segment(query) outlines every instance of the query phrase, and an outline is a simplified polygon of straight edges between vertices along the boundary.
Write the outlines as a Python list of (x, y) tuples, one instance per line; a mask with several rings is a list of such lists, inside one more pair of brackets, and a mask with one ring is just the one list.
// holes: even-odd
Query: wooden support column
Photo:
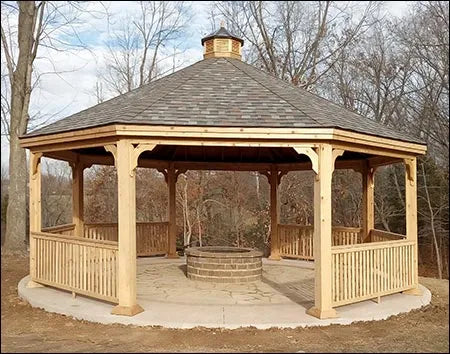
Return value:
[(334, 163), (332, 146), (328, 144), (322, 144), (318, 149), (318, 167), (319, 173), (315, 175), (314, 188), (314, 249), (315, 283), (315, 300), (314, 307), (310, 308), (307, 313), (320, 319), (331, 318), (337, 317), (336, 311), (332, 307), (332, 260), (331, 256), (332, 236), (332, 201), (331, 197), (332, 187), (332, 175), (334, 168)]
[(412, 289), (402, 292), (407, 294), (421, 296), (422, 292), (419, 287), (418, 276), (418, 236), (417, 213), (417, 165), (416, 158), (404, 159), (405, 165), (405, 195), (406, 217), (406, 239), (415, 243), (414, 252), (415, 254), (413, 268), (413, 282), (414, 286)]
[(168, 198), (168, 251), (167, 258), (179, 258), (176, 251), (176, 230), (177, 232), (176, 223), (176, 187), (177, 175), (174, 167), (174, 163), (171, 162), (167, 171)]
[(271, 226), (271, 246), (269, 259), (274, 260), (280, 260), (279, 239), (278, 231), (279, 219), (279, 206), (278, 193), (279, 179), (278, 172), (275, 166), (271, 166), (270, 174), (268, 175), (270, 187), (270, 204)]
[[(118, 179), (118, 244), (119, 252), (118, 257), (119, 261), (118, 266), (118, 292), (119, 304), (112, 309), (112, 314), (121, 315), (132, 316), (143, 311), (143, 308), (137, 304), (136, 293), (136, 201), (135, 178), (135, 168), (131, 168), (132, 164), (131, 161), (134, 157), (134, 147), (128, 140), (119, 140), (115, 149), (116, 166)], [(109, 149), (114, 149), (110, 145)]]
[(83, 237), (84, 233), (83, 228), (84, 230), (84, 176), (83, 172), (85, 167), (82, 162), (78, 161), (70, 165), (72, 168), (72, 197), (73, 221), (72, 221), (75, 226), (74, 232), (77, 237)]
[(375, 168), (368, 166), (367, 161), (362, 170), (362, 242), (369, 242), (370, 231), (374, 228), (374, 180)]
[(31, 279), (26, 286), (29, 288), (42, 287), (42, 285), (37, 283), (34, 281), (36, 274), (36, 267), (35, 269), (37, 253), (36, 252), (35, 242), (31, 235), (34, 232), (41, 232), (41, 225), (42, 221), (41, 214), (41, 171), (40, 166), (42, 153), (35, 153), (30, 150), (29, 177), (29, 208), (30, 230), (30, 275)]

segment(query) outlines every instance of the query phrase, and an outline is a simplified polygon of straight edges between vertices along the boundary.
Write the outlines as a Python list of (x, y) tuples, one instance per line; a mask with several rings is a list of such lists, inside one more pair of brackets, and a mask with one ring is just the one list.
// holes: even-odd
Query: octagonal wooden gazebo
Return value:
[[(418, 294), (417, 235), (416, 157), (425, 153), (426, 147), (422, 142), (343, 108), (329, 101), (276, 78), (241, 61), (241, 39), (221, 28), (202, 40), (205, 51), (203, 60), (154, 82), (75, 114), (21, 137), (22, 146), (30, 150), (30, 287), (48, 285), (116, 303), (112, 313), (122, 315), (134, 315), (142, 311), (136, 300), (136, 256), (158, 254), (176, 257), (175, 187), (178, 175), (188, 170), (223, 170), (258, 171), (268, 177), (270, 183), (271, 217), (271, 258), (289, 257), (315, 260), (315, 305), (307, 312), (319, 318), (336, 317), (335, 307), (398, 292)], [(40, 160), (43, 156), (68, 161), (73, 169), (73, 224), (42, 229), (40, 200), (41, 190)], [(378, 230), (374, 228), (374, 174), (377, 167), (393, 163), (404, 163), (406, 170), (406, 236)], [(115, 165), (118, 178), (118, 224), (85, 224), (83, 214), (83, 170), (93, 164)], [(313, 170), (316, 176), (314, 183), (314, 225), (280, 225), (277, 198), (280, 179), (287, 171)], [(155, 168), (164, 173), (168, 185), (169, 203), (168, 223), (136, 224), (135, 171), (137, 167)], [(336, 169), (352, 169), (361, 173), (363, 189), (362, 224), (352, 228), (332, 227), (331, 196), (332, 173)]]

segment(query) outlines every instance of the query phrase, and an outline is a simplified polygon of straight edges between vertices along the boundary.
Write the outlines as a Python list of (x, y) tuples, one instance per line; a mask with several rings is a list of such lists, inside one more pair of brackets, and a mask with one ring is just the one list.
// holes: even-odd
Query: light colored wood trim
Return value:
[(176, 230), (177, 232), (176, 223), (176, 185), (177, 177), (175, 168), (173, 163), (170, 163), (167, 172), (168, 198), (168, 218), (169, 222), (168, 231), (168, 258), (178, 258), (176, 250)]
[(277, 139), (296, 141), (306, 140), (339, 141), (346, 143), (363, 145), (369, 147), (385, 149), (419, 155), (426, 153), (426, 145), (379, 137), (346, 131), (341, 129), (325, 128), (273, 128), (213, 127), (163, 126), (152, 126), (113, 124), (108, 126), (83, 129), (74, 131), (20, 139), (22, 147), (40, 146), (49, 144), (66, 143), (74, 141), (122, 136), (158, 137), (197, 138), (203, 139), (218, 138), (231, 138), (236, 140), (249, 139), (263, 139), (267, 141)]
[(118, 244), (116, 241), (100, 240), (95, 240), (82, 237), (67, 235), (57, 234), (45, 232), (33, 232), (33, 237), (43, 239), (54, 240), (62, 242), (68, 242), (74, 244), (86, 245), (92, 247), (96, 247), (114, 250), (118, 250)]
[(357, 299), (353, 299), (355, 298), (334, 302), (333, 306), (337, 307), (342, 306), (349, 304), (361, 302), (367, 300), (374, 300), (378, 303), (380, 302), (376, 299), (382, 296), (390, 295), (390, 294), (402, 292), (412, 288), (409, 286), (405, 286), (403, 287), (399, 287), (392, 290), (382, 291), (384, 292), (378, 292), (374, 295), (375, 294), (369, 294), (364, 296), (358, 297)]
[(370, 230), (374, 229), (374, 220), (375, 216), (374, 203), (375, 175), (376, 167), (369, 167), (368, 164), (365, 164), (362, 170), (362, 209), (361, 213), (362, 219), (362, 241), (366, 243), (370, 235), (369, 234)]
[(279, 183), (278, 172), (276, 166), (272, 165), (270, 171), (269, 175), (270, 193), (270, 214), (271, 234), (270, 257), (268, 258), (275, 260), (280, 260), (280, 255), (278, 234), (279, 216), (279, 200), (278, 189)]
[[(168, 251), (168, 222), (136, 222), (136, 252), (137, 256), (166, 255)], [(118, 240), (118, 223), (89, 223), (85, 224), (84, 233), (84, 237), (88, 239), (116, 241)]]
[(69, 162), (72, 169), (72, 221), (75, 226), (74, 232), (76, 236), (82, 237), (84, 233), (83, 231), (84, 215), (84, 169), (85, 167), (82, 162), (78, 161), (79, 162)]
[(342, 149), (338, 149), (334, 148), (332, 151), (332, 165), (333, 171), (334, 171), (336, 163), (336, 160), (338, 157), (343, 155), (345, 151)]
[(333, 139), (341, 141), (374, 147), (378, 147), (395, 150), (399, 150), (407, 152), (421, 154), (425, 154), (427, 149), (426, 145), (418, 144), (416, 143), (406, 142), (399, 140), (379, 137), (371, 135), (359, 133), (352, 132), (340, 129), (333, 129)]
[(130, 162), (134, 154), (134, 148), (130, 141), (126, 140), (119, 140), (117, 143), (116, 158), (116, 164), (118, 183), (118, 237), (119, 241), (118, 288), (119, 307), (111, 313), (121, 313), (123, 308), (134, 308), (137, 306), (136, 279), (136, 201), (135, 176), (130, 169)]
[[(30, 151), (29, 164), (30, 164), (29, 171), (29, 205), (30, 235), (34, 232), (40, 232), (42, 227), (41, 206), (41, 170), (40, 166), (42, 154)], [(36, 247), (34, 240), (30, 236), (30, 274), (33, 279), (36, 273), (36, 264), (37, 260)]]
[(22, 147), (28, 147), (59, 143), (81, 140), (101, 138), (107, 137), (116, 136), (117, 129), (115, 124), (111, 124), (106, 126), (100, 127), (96, 127), (88, 128), (65, 132), (56, 133), (38, 136), (24, 137), (20, 137), (20, 142)]
[(113, 156), (114, 165), (115, 165), (117, 169), (117, 145), (115, 144), (107, 144), (109, 145), (105, 145), (104, 148), (107, 152), (110, 152)]
[(64, 140), (56, 143), (42, 144), (34, 143), (34, 146), (27, 147), (34, 151), (39, 152), (46, 152), (63, 151), (95, 147), (101, 148), (105, 145), (111, 144), (115, 144), (119, 138), (113, 136), (111, 137), (94, 137), (86, 140), (82, 140), (76, 139), (66, 141)]
[(152, 151), (156, 145), (154, 144), (149, 144), (141, 143), (143, 144), (139, 144), (134, 148), (131, 160), (130, 167), (130, 171), (133, 171), (133, 173), (138, 166), (138, 162), (140, 154), (145, 151)]
[[(415, 157), (411, 159), (404, 159), (405, 167), (405, 196), (406, 218), (406, 236), (407, 240), (414, 242), (417, 246), (418, 231), (417, 218), (417, 161)], [(418, 287), (418, 264), (417, 262), (418, 258), (417, 251), (418, 247), (416, 247), (415, 252), (416, 252), (415, 256), (414, 273), (414, 282), (415, 287)]]
[(344, 149), (346, 151), (351, 151), (366, 154), (397, 158), (400, 159), (406, 158), (418, 155), (418, 153), (412, 152), (408, 150), (399, 150), (401, 149), (396, 150), (389, 148), (389, 149), (381, 147), (372, 146), (360, 144), (350, 143), (333, 140), (333, 146), (340, 149)]
[(387, 248), (404, 245), (413, 245), (414, 243), (406, 239), (399, 240), (394, 240), (375, 242), (346, 245), (333, 246), (331, 249), (331, 253), (334, 254), (345, 252), (348, 252), (354, 250), (370, 250), (374, 249)]
[(69, 231), (73, 231), (75, 228), (75, 224), (61, 224), (63, 225), (59, 225), (43, 228), (41, 230), (42, 232), (51, 233), (59, 233)]
[(313, 148), (309, 147), (299, 147), (295, 146), (294, 148), (297, 153), (299, 154), (303, 154), (307, 156), (308, 156), (311, 161), (312, 166), (312, 170), (317, 174), (319, 173), (318, 155), (316, 151)]
[(126, 125), (116, 124), (116, 130), (120, 135), (173, 137), (222, 138), (256, 139), (259, 138), (283, 139), (289, 136), (293, 139), (297, 139), (299, 135), (308, 136), (314, 139), (332, 138), (332, 134), (334, 133), (334, 129), (330, 128), (268, 128), (246, 127), (216, 127), (194, 126), (157, 126), (135, 125)]
[(45, 285), (58, 288), (64, 290), (71, 292), (74, 294), (77, 294), (86, 296), (97, 299), (103, 300), (114, 304), (118, 302), (117, 298), (115, 298), (108, 296), (97, 294), (93, 294), (92, 292), (84, 290), (80, 290), (79, 288), (66, 285), (58, 284), (60, 283), (39, 279), (34, 279), (34, 281), (38, 282)]
[(390, 241), (393, 240), (401, 240), (406, 239), (406, 235), (385, 231), (384, 230), (372, 229), (369, 233), (369, 238), (370, 242)]
[(331, 256), (332, 238), (332, 214), (331, 210), (332, 206), (331, 194), (332, 190), (333, 158), (333, 150), (331, 144), (322, 144), (318, 150), (318, 161), (319, 173), (315, 176), (314, 187), (314, 232), (313, 243), (315, 266), (315, 292), (314, 307), (308, 310), (308, 313), (319, 318), (332, 317), (337, 317), (336, 313), (332, 307), (332, 290), (331, 286), (332, 274), (332, 260)]
[(413, 278), (415, 272), (413, 266), (416, 256), (416, 242), (405, 240), (388, 241), (342, 246), (332, 246), (332, 281), (333, 305), (338, 306), (357, 302), (403, 291), (414, 288)]
[(95, 241), (75, 236), (68, 236), (46, 233), (32, 232), (30, 236), (36, 246), (37, 254), (36, 271), (32, 280), (38, 283), (44, 284), (71, 291), (75, 294), (82, 294), (109, 301), (117, 302), (117, 288), (116, 275), (118, 242)]

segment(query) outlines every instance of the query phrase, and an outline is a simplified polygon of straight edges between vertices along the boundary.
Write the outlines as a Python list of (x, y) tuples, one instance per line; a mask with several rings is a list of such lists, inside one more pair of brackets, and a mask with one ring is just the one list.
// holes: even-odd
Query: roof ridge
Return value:
[[(281, 99), (288, 104), (303, 114), (307, 117), (315, 122), (320, 125), (322, 125), (321, 123), (309, 115), (307, 114), (302, 110), (290, 102), (285, 98), (281, 96), (262, 83), (254, 77), (237, 66), (229, 59), (231, 58), (225, 58), (227, 61), (240, 71), (263, 87), (270, 92)], [(284, 82), (286, 81), (281, 80)]]

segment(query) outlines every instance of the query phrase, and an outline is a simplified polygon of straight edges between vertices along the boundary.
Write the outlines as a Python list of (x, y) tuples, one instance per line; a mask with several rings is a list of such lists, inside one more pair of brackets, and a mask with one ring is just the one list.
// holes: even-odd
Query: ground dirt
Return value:
[(216, 330), (202, 328), (186, 330), (173, 330), (154, 327), (141, 327), (118, 325), (102, 325), (72, 319), (62, 315), (52, 314), (32, 307), (18, 298), (17, 285), (20, 279), (28, 274), (28, 258), (24, 256), (1, 255), (1, 352), (208, 352), (449, 352), (449, 302), (448, 281), (421, 277), (419, 282), (429, 288), (433, 294), (432, 303), (425, 308), (377, 322), (357, 323), (348, 326), (338, 325), (311, 328), (258, 330), (254, 329)]

